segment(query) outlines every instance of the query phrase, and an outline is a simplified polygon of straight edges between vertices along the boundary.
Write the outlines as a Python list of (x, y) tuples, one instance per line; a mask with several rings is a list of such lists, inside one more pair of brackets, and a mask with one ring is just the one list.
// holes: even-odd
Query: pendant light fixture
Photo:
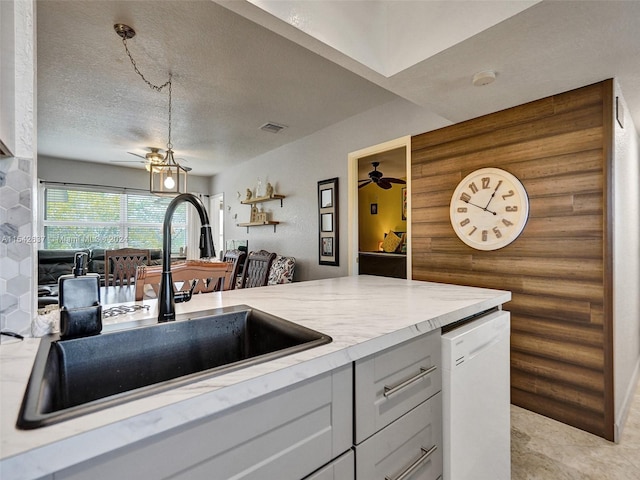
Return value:
[(175, 161), (173, 147), (171, 140), (172, 128), (172, 74), (169, 75), (169, 80), (161, 85), (155, 85), (148, 81), (139, 70), (127, 46), (127, 40), (133, 38), (136, 34), (132, 28), (124, 24), (115, 24), (114, 29), (121, 38), (126, 52), (136, 73), (145, 81), (150, 88), (161, 93), (165, 87), (168, 87), (169, 102), (168, 103), (168, 138), (166, 155), (162, 163), (153, 163), (149, 165), (150, 183), (150, 192), (157, 195), (174, 196), (187, 191), (187, 175), (188, 169), (182, 166)]

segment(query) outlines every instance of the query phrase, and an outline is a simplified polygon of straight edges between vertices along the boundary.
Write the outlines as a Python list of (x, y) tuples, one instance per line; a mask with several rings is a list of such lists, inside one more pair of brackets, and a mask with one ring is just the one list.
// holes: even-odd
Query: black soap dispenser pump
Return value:
[(76, 252), (72, 274), (59, 276), (60, 338), (68, 338), (86, 336), (100, 333), (102, 329), (102, 308), (100, 304), (100, 275), (95, 273), (86, 273), (88, 255), (83, 252)]

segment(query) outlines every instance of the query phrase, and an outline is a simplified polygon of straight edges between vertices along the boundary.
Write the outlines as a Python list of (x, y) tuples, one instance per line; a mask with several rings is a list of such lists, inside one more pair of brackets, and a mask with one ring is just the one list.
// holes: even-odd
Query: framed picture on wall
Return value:
[(334, 228), (333, 227), (333, 213), (324, 213), (322, 214), (321, 215), (321, 232), (333, 232)]
[(338, 231), (338, 177), (318, 182), (319, 238), (319, 265), (339, 266), (338, 246), (339, 244)]
[(333, 256), (333, 238), (331, 237), (321, 237), (321, 253), (320, 251), (321, 256)]

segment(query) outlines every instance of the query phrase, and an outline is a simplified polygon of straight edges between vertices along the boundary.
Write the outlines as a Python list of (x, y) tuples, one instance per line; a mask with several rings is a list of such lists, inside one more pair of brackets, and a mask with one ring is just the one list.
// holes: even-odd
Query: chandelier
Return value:
[(135, 71), (139, 75), (151, 89), (161, 93), (167, 87), (169, 100), (168, 103), (168, 138), (166, 154), (162, 162), (149, 164), (150, 184), (150, 193), (158, 195), (174, 196), (181, 193), (185, 193), (187, 188), (187, 173), (190, 169), (182, 166), (175, 161), (173, 147), (171, 140), (172, 128), (172, 76), (170, 72), (168, 81), (161, 85), (155, 85), (145, 78), (138, 68), (127, 46), (127, 40), (133, 38), (136, 34), (132, 28), (124, 24), (115, 24), (114, 29), (121, 38), (126, 52)]

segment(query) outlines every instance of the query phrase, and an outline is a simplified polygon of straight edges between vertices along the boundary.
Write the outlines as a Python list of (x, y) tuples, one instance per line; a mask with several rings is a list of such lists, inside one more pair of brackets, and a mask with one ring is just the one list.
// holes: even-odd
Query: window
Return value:
[[(172, 198), (140, 194), (98, 191), (79, 190), (51, 187), (45, 187), (44, 192), (43, 224), (44, 228), (44, 249), (104, 248), (109, 249), (128, 247), (158, 249), (162, 249), (162, 225), (166, 209)], [(172, 218), (172, 235), (171, 240), (172, 254), (184, 253), (187, 239), (187, 221), (186, 204), (182, 203), (176, 210)]]

